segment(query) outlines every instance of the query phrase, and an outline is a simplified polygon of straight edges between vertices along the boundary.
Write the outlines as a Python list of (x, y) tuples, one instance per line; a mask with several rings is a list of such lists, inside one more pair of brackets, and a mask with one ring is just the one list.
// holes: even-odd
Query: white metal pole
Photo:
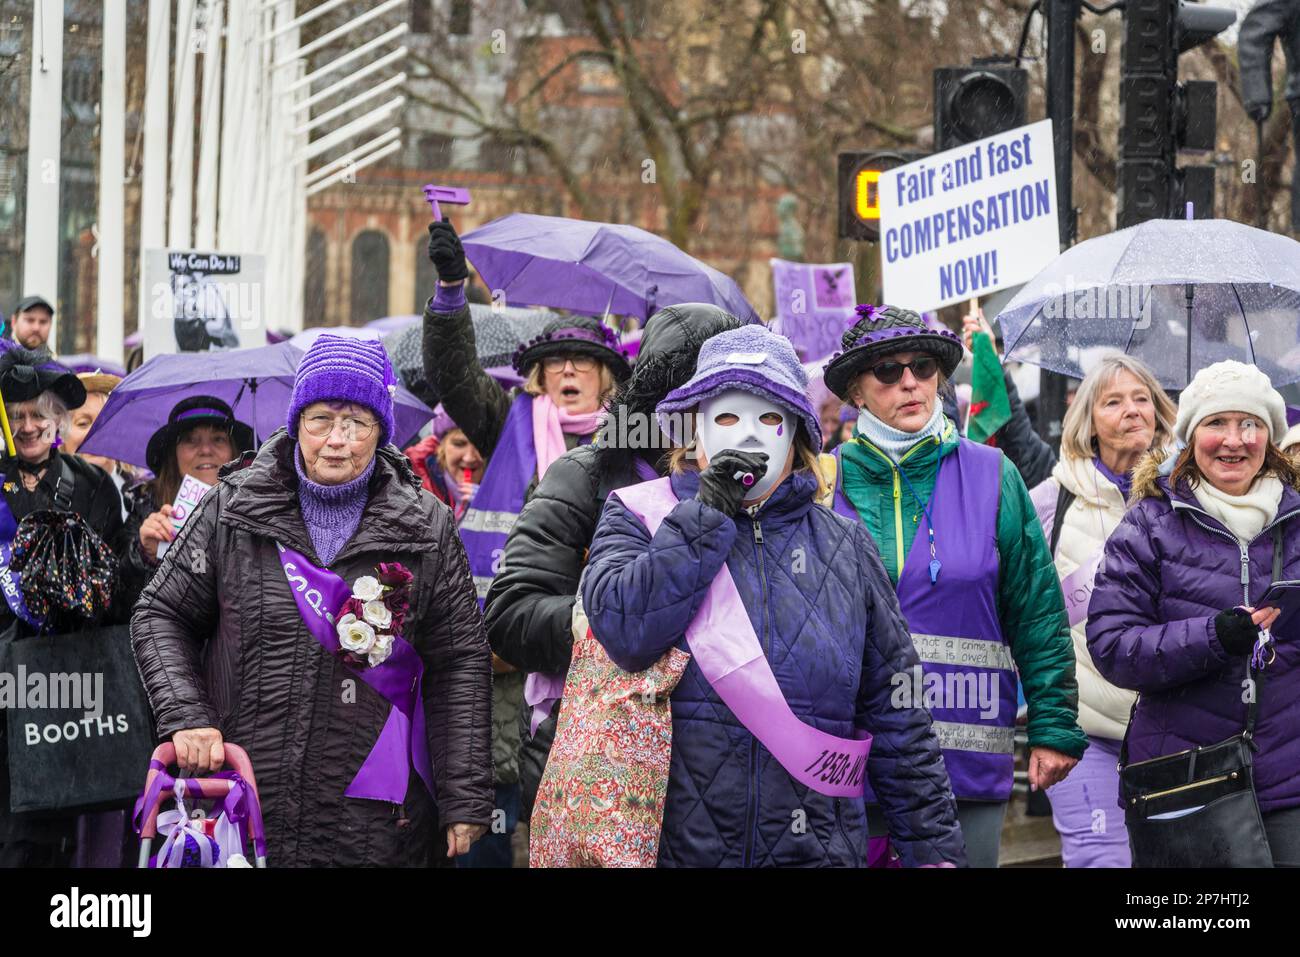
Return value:
[(386, 0), (384, 2), (299, 48), (296, 43), (291, 53), (276, 60), (272, 68), (278, 70), (295, 62), (326, 46), (333, 41), (350, 33), (360, 26), (406, 4), (408, 0)]
[(218, 168), (221, 140), (221, 36), (223, 17), (223, 0), (207, 0), (203, 72), (203, 86), (200, 116), (200, 146), (194, 241), (197, 248), (210, 250), (215, 248), (216, 238)]
[(405, 102), (405, 96), (397, 96), (368, 113), (335, 130), (305, 147), (294, 157), (294, 161), (309, 160), (344, 142), (360, 132), (384, 121), (390, 114), (399, 109)]
[(124, 269), (125, 227), (124, 214), (126, 14), (126, 5), (116, 0), (104, 0), (101, 44), (102, 66), (102, 89), (100, 111), (100, 158), (98, 219), (97, 318), (94, 350), (96, 355), (119, 363), (123, 360), (124, 318)]
[(238, 213), (241, 196), (246, 195), (248, 184), (241, 179), (240, 159), (248, 129), (248, 101), (250, 86), (248, 72), (257, 67), (246, 55), (250, 32), (250, 21), (247, 3), (235, 2), (227, 10), (224, 74), (224, 92), (222, 100), (220, 161), (218, 195), (218, 247), (230, 253), (238, 250)]
[(367, 154), (374, 149), (387, 144), (400, 136), (401, 131), (400, 127), (393, 127), (381, 135), (329, 162), (307, 173), (304, 181), (308, 186)]
[[(293, 107), (294, 112), (301, 112), (358, 81), (404, 58), (409, 50), (406, 46), (401, 46), (386, 55), (325, 88), (298, 102)], [(290, 92), (295, 92), (291, 86)]]
[(193, 240), (193, 161), (194, 157), (195, 55), (194, 45), (196, 9), (194, 0), (177, 0), (176, 44), (175, 57), (176, 72), (171, 151), (171, 200), (169, 218), (168, 243), (172, 248), (191, 248)]
[(274, 29), (265, 39), (273, 40), (291, 30), (296, 29), (316, 19), (322, 15), (350, 1), (348, 0), (325, 0), (321, 4), (296, 19)]
[[(63, 42), (64, 14), (62, 0), (33, 0), (31, 75), (30, 89), (23, 285), (21, 294), (41, 294), (58, 308), (59, 246)], [(52, 327), (49, 343), (58, 342)]]
[(138, 283), (138, 329), (143, 330), (150, 312), (150, 292), (145, 283), (145, 270), (148, 251), (163, 248), (165, 243), (167, 194), (168, 102), (170, 47), (170, 0), (150, 0), (148, 11), (146, 65), (146, 85), (142, 168), (140, 175), (141, 201), (141, 230)]
[(363, 156), (348, 164), (345, 169), (340, 169), (310, 185), (306, 191), (308, 196), (313, 195), (344, 179), (348, 174), (364, 168), (401, 149), (401, 141), (395, 142)]
[[(340, 56), (312, 72), (305, 75), (290, 85), (289, 91), (293, 92), (300, 88), (309, 86), (318, 79), (333, 72), (398, 38), (409, 32), (409, 24), (404, 22), (347, 53)], [(363, 74), (359, 71), (351, 78), (357, 78)], [(404, 56), (406, 51), (403, 46), (402, 51)]]
[(352, 99), (310, 119), (308, 122), (297, 127), (293, 131), (295, 135), (306, 133), (342, 115), (359, 105), (377, 97), (405, 83), (407, 79), (407, 74), (403, 72), (398, 74), (358, 95)]

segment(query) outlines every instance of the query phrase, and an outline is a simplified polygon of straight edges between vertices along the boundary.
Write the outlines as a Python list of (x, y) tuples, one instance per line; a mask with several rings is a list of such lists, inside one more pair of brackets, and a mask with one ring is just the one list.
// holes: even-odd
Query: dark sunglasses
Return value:
[(904, 363), (888, 360), (877, 363), (868, 370), (883, 384), (894, 384), (900, 381), (905, 369), (910, 369), (917, 380), (928, 380), (937, 374), (939, 366), (938, 360), (931, 356), (923, 356), (908, 363)]

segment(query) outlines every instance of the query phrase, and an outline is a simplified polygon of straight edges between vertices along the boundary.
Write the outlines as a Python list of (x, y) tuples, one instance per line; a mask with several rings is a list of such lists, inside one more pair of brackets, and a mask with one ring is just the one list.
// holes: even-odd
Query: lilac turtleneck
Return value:
[(295, 449), (293, 457), (300, 482), (299, 495), (301, 513), (319, 560), (326, 566), (331, 563), (354, 533), (359, 524), (368, 496), (368, 485), (375, 466), (373, 457), (363, 472), (351, 481), (338, 485), (321, 485), (311, 480), (305, 473), (300, 449)]
[(1099, 455), (1093, 459), (1096, 468), (1119, 489), (1126, 502), (1131, 492), (1132, 482), (1132, 473), (1121, 475), (1114, 472), (1106, 466)]

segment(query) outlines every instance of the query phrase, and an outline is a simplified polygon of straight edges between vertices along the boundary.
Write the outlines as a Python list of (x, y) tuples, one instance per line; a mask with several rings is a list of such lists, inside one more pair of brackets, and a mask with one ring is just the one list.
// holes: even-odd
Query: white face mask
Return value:
[(744, 390), (730, 390), (701, 403), (698, 418), (696, 439), (710, 461), (723, 450), (767, 453), (767, 473), (748, 490), (744, 501), (755, 501), (779, 484), (797, 429), (796, 417), (787, 409)]

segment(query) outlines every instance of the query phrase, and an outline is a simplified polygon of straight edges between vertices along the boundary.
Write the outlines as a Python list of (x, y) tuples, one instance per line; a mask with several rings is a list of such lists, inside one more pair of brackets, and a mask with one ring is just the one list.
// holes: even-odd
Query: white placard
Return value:
[(144, 358), (166, 353), (199, 352), (266, 346), (264, 307), (265, 256), (188, 250), (153, 250), (146, 251), (145, 283), (149, 301), (145, 315)]
[[(180, 486), (172, 507), (171, 519), (175, 533), (179, 534), (184, 524), (201, 500), (203, 495), (213, 486), (190, 476), (185, 476)], [(171, 543), (162, 542), (158, 546), (157, 557), (160, 561)]]
[(1060, 254), (1051, 120), (1044, 120), (883, 172), (879, 181), (882, 276), (885, 302), (919, 311), (930, 310), (1026, 282)]

